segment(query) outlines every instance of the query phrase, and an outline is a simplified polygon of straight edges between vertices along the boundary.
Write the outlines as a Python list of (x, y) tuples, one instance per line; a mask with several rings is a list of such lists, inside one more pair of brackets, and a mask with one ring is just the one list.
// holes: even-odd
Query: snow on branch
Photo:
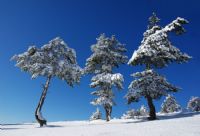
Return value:
[(49, 42), (50, 43), (46, 44), (40, 48), (38, 48), (35, 46), (30, 46), (27, 51), (21, 54), (15, 55), (10, 59), (16, 61), (16, 66), (20, 68), (22, 70), (31, 74), (33, 79), (39, 76), (44, 76), (49, 77), (49, 76), (53, 77), (55, 76), (61, 79), (66, 81), (70, 86), (72, 86), (74, 82), (79, 82), (81, 74), (82, 69), (79, 67), (76, 61), (76, 55), (75, 51), (67, 46), (67, 45), (61, 38), (57, 37)]

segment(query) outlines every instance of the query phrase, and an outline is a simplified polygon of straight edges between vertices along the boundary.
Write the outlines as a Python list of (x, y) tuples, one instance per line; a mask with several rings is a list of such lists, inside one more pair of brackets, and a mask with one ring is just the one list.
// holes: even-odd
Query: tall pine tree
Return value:
[(109, 121), (111, 117), (112, 107), (115, 103), (113, 99), (114, 98), (114, 94), (112, 90), (114, 86), (115, 87), (119, 90), (123, 88), (122, 84), (124, 80), (122, 75), (119, 73), (113, 73), (113, 68), (118, 68), (121, 64), (125, 64), (127, 62), (127, 58), (128, 57), (123, 54), (127, 51), (126, 50), (123, 44), (122, 44), (113, 36), (110, 38), (106, 37), (105, 34), (101, 34), (99, 38), (97, 38), (97, 43), (91, 46), (91, 49), (93, 53), (87, 60), (85, 69), (85, 73), (92, 74), (94, 74), (93, 78), (92, 76), (90, 87), (98, 89), (90, 94), (97, 96), (96, 97), (91, 103), (91, 104), (96, 105), (102, 105), (105, 110), (106, 114), (106, 120)]
[(130, 84), (128, 93), (126, 97), (129, 103), (138, 101), (140, 97), (144, 96), (147, 100), (150, 111), (149, 114), (149, 119), (152, 120), (156, 119), (156, 112), (155, 107), (153, 103), (153, 99), (158, 99), (162, 96), (170, 92), (175, 92), (179, 89), (167, 82), (165, 78), (156, 73), (153, 69), (162, 68), (166, 67), (169, 64), (174, 62), (179, 63), (187, 62), (191, 57), (185, 53), (182, 53), (179, 49), (172, 45), (172, 43), (169, 39), (169, 33), (174, 32), (178, 35), (184, 34), (185, 30), (181, 25), (189, 23), (184, 19), (179, 17), (163, 28), (158, 25), (160, 20), (154, 12), (153, 15), (149, 19), (149, 23), (148, 28), (143, 35), (144, 37), (139, 48), (135, 50), (131, 58), (127, 64), (134, 66), (140, 65), (145, 66), (145, 71), (139, 73), (133, 74), (137, 79)]

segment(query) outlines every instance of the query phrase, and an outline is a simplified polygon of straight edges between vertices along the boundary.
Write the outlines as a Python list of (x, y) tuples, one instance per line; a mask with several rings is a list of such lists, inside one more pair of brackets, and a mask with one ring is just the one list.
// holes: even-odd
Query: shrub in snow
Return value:
[(137, 110), (133, 109), (132, 109), (128, 111), (124, 114), (123, 115), (121, 118), (124, 119), (133, 119), (141, 117), (144, 117), (148, 115), (148, 112), (145, 106), (143, 104), (140, 109)]
[(156, 119), (156, 114), (155, 107), (153, 103), (153, 99), (159, 99), (161, 96), (166, 95), (170, 92), (175, 92), (179, 89), (167, 82), (167, 80), (162, 76), (161, 76), (154, 71), (153, 68), (164, 68), (169, 64), (173, 62), (180, 63), (187, 62), (191, 57), (185, 53), (182, 53), (179, 49), (172, 45), (172, 43), (168, 37), (169, 32), (174, 32), (178, 35), (183, 34), (185, 31), (182, 25), (188, 23), (188, 21), (184, 19), (179, 17), (164, 27), (160, 27), (158, 24), (160, 19), (156, 17), (155, 13), (153, 13), (153, 16), (149, 18), (149, 25), (147, 31), (143, 34), (144, 37), (139, 47), (133, 54), (131, 58), (127, 64), (134, 66), (139, 65), (144, 65), (146, 68), (146, 70), (142, 72), (133, 74), (136, 79), (129, 85), (129, 90), (126, 96), (128, 103), (135, 102), (139, 101), (139, 98), (143, 96), (147, 99), (148, 105), (150, 110), (149, 115), (149, 119), (152, 120)]
[(113, 102), (114, 94), (111, 88), (115, 87), (119, 90), (123, 88), (122, 84), (124, 80), (122, 75), (119, 73), (114, 73), (112, 69), (120, 66), (120, 64), (124, 64), (127, 62), (127, 58), (128, 57), (123, 54), (127, 51), (126, 50), (123, 44), (122, 44), (113, 36), (110, 38), (106, 37), (105, 34), (101, 34), (99, 38), (97, 38), (97, 43), (91, 46), (91, 49), (93, 53), (86, 61), (85, 74), (96, 74), (92, 77), (90, 87), (93, 88), (97, 88), (97, 91), (92, 92), (91, 94), (96, 96), (97, 98), (94, 99), (91, 103), (91, 104), (96, 105), (101, 105), (104, 107), (106, 114), (106, 120), (109, 121), (111, 116), (112, 108), (113, 104), (114, 106), (115, 104), (114, 100)]
[(46, 84), (44, 85), (43, 86), (43, 91), (40, 100), (36, 109), (35, 114), (36, 119), (40, 125), (41, 126), (45, 125), (46, 124), (46, 120), (42, 117), (41, 110), (49, 87), (50, 81), (53, 77), (57, 77), (62, 80), (66, 81), (67, 85), (73, 86), (74, 83), (78, 83), (80, 80), (81, 73), (81, 69), (78, 65), (76, 61), (76, 54), (74, 50), (68, 47), (66, 43), (61, 39), (58, 37), (48, 42), (50, 43), (46, 44), (40, 48), (36, 48), (36, 46), (33, 46), (29, 47), (27, 51), (21, 54), (13, 56), (12, 59), (16, 61), (16, 66), (20, 68), (22, 70), (31, 74), (32, 78), (34, 79), (39, 76), (43, 76), (47, 78)]
[(148, 111), (146, 107), (145, 107), (143, 104), (139, 110), (139, 115), (142, 116), (147, 116), (148, 115)]
[(101, 113), (98, 107), (95, 112), (91, 115), (90, 120), (96, 120), (101, 119), (102, 114)]
[(171, 96), (173, 95), (168, 95), (164, 101), (161, 106), (161, 113), (168, 113), (177, 112), (181, 110), (181, 106), (176, 102), (175, 97)]
[(200, 111), (200, 98), (198, 97), (191, 97), (191, 98), (188, 103), (187, 108), (192, 111)]
[(122, 114), (124, 115), (120, 118), (125, 119), (134, 119), (139, 117), (139, 111), (135, 110), (136, 109), (132, 109), (128, 111), (127, 110), (125, 114)]

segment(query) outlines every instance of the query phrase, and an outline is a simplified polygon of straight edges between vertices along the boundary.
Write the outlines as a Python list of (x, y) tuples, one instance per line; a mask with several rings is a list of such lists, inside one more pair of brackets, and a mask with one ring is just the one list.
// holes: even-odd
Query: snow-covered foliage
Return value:
[(161, 113), (168, 113), (177, 112), (181, 110), (181, 106), (176, 102), (175, 97), (171, 96), (173, 95), (168, 95), (164, 101), (161, 106)]
[(112, 98), (114, 97), (114, 95), (112, 91), (112, 86), (116, 86), (118, 89), (122, 89), (123, 88), (122, 84), (124, 80), (122, 75), (119, 73), (115, 74), (105, 73), (101, 73), (103, 74), (98, 74), (91, 79), (92, 83), (89, 85), (93, 88), (97, 88), (96, 87), (102, 88), (100, 90), (92, 92), (91, 94), (94, 95), (99, 96), (91, 102), (91, 104), (96, 105), (103, 105), (107, 104), (111, 105), (115, 104)]
[(123, 54), (127, 51), (126, 50), (123, 43), (122, 45), (113, 35), (111, 38), (105, 36), (105, 34), (101, 34), (99, 38), (97, 38), (97, 43), (91, 46), (91, 49), (93, 53), (87, 60), (85, 70), (86, 73), (93, 73), (97, 74), (106, 72), (107, 73), (112, 73), (112, 69), (115, 67), (119, 67), (120, 64), (125, 64), (127, 61), (127, 56), (126, 56)]
[(148, 115), (148, 111), (146, 107), (145, 107), (143, 104), (139, 110), (140, 116), (147, 116)]
[(166, 78), (160, 75), (153, 70), (151, 69), (152, 70), (147, 70), (142, 72), (138, 72), (132, 75), (132, 76), (136, 78), (134, 81), (133, 80), (129, 86), (129, 90), (125, 97), (128, 101), (128, 103), (135, 102), (139, 101), (140, 97), (144, 96), (145, 98), (148, 96), (149, 96), (153, 99), (159, 99), (161, 96), (166, 95), (170, 92), (174, 92), (178, 91), (178, 88), (170, 84), (166, 79)]
[(20, 68), (24, 71), (29, 72), (32, 76), (32, 78), (35, 78), (39, 76), (53, 77), (55, 76), (61, 79), (66, 81), (70, 86), (72, 86), (74, 82), (79, 82), (81, 74), (81, 68), (77, 65), (76, 58), (76, 54), (74, 50), (68, 47), (66, 43), (61, 39), (58, 37), (48, 42), (50, 43), (46, 44), (40, 48), (36, 48), (36, 46), (32, 46), (27, 49), (29, 50), (21, 54), (13, 56), (12, 59), (16, 61), (17, 62), (16, 66)]
[(123, 44), (122, 44), (113, 36), (110, 38), (106, 37), (105, 34), (101, 34), (99, 38), (97, 38), (97, 43), (91, 46), (91, 49), (93, 53), (87, 60), (85, 69), (85, 73), (92, 74), (96, 74), (91, 80), (92, 83), (89, 85), (93, 88), (97, 88), (97, 91), (92, 92), (91, 94), (96, 96), (98, 97), (91, 102), (91, 103), (95, 105), (103, 105), (103, 106), (107, 105), (111, 106), (115, 104), (114, 103), (113, 99), (114, 95), (112, 91), (112, 87), (114, 86), (119, 89), (123, 88), (122, 84), (124, 80), (122, 75), (119, 73), (114, 74), (113, 72), (113, 68), (117, 68), (120, 64), (124, 64), (127, 62), (127, 58), (128, 57), (123, 54), (127, 51), (126, 50)]
[(126, 113), (122, 115), (122, 117), (120, 118), (125, 119), (134, 119), (139, 117), (139, 111), (134, 109), (132, 109), (127, 111), (126, 112)]
[(143, 105), (140, 107), (141, 108), (137, 110), (133, 109), (126, 111), (126, 113), (122, 115), (122, 117), (120, 118), (125, 119), (138, 119), (140, 117), (146, 117), (148, 114), (147, 108)]
[(198, 97), (191, 97), (191, 98), (188, 103), (187, 108), (192, 111), (200, 111), (200, 98)]
[(101, 119), (102, 114), (101, 113), (98, 107), (95, 112), (91, 115), (90, 120), (96, 120)]
[(156, 17), (155, 12), (152, 17), (149, 18), (149, 24), (148, 29), (144, 34), (143, 33), (144, 37), (141, 43), (141, 44), (137, 50), (135, 50), (131, 58), (128, 63), (130, 65), (147, 65), (151, 67), (152, 66), (157, 68), (161, 68), (166, 66), (171, 63), (174, 62), (180, 63), (187, 62), (191, 57), (185, 53), (182, 53), (179, 49), (174, 46), (173, 45), (169, 39), (168, 33), (171, 32), (175, 32), (177, 35), (185, 32), (184, 28), (182, 26), (183, 24), (187, 24), (189, 22), (183, 18), (178, 17), (177, 19), (173, 21), (169, 24), (162, 28), (156, 24), (159, 22), (159, 18)]

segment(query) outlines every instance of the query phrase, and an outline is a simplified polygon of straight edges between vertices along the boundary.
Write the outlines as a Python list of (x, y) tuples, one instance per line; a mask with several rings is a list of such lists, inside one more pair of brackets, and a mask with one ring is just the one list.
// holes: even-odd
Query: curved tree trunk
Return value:
[(44, 103), (44, 99), (45, 100), (49, 85), (50, 83), (51, 77), (50, 75), (47, 79), (45, 86), (43, 86), (43, 90), (42, 94), (40, 98), (40, 100), (36, 109), (35, 113), (35, 117), (38, 122), (40, 125), (41, 128), (44, 124), (45, 126), (47, 121), (42, 117), (41, 110)]
[(111, 117), (112, 110), (112, 106), (108, 105), (105, 105), (104, 107), (106, 114), (106, 121), (110, 121)]
[(147, 100), (150, 112), (149, 110), (149, 118), (147, 119), (151, 120), (155, 120), (156, 118), (156, 113), (155, 106), (154, 106), (152, 98), (149, 96), (145, 97), (147, 98)]

